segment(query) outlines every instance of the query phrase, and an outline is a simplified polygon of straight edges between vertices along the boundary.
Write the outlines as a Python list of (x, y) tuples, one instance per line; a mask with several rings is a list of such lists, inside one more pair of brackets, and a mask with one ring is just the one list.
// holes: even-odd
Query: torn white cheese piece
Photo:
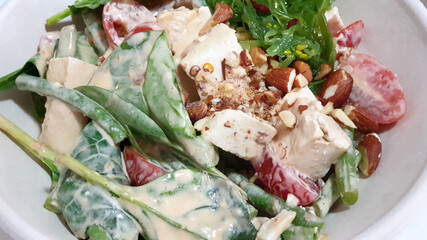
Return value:
[[(48, 97), (46, 104), (46, 113), (44, 121), (42, 125), (42, 131), (38, 139), (43, 144), (60, 153), (70, 154), (75, 146), (82, 130), (87, 122), (87, 118), (82, 115), (79, 111), (74, 109), (60, 100), (54, 98)], [(47, 75), (47, 80), (70, 89), (87, 84), (98, 67), (75, 58), (69, 57), (65, 58), (55, 58), (50, 60)]]
[(259, 120), (246, 114), (243, 111), (227, 109), (227, 110), (218, 111), (211, 115), (196, 122), (195, 127), (207, 140), (225, 151), (230, 152), (246, 160), (254, 160), (262, 154), (264, 146), (270, 142), (277, 132), (275, 128), (265, 121)]
[(283, 124), (277, 124), (278, 133), (269, 145), (276, 155), (280, 165), (293, 167), (303, 174), (315, 180), (324, 176), (329, 170), (331, 165), (335, 163), (338, 157), (350, 148), (351, 144), (351, 140), (338, 124), (329, 116), (322, 113), (323, 107), (310, 90), (307, 87), (303, 88), (296, 88), (286, 95), (275, 107), (274, 111), (278, 113), (285, 110), (292, 112), (296, 118), (296, 124), (294, 128), (290, 128)]
[(212, 28), (210, 32), (197, 38), (184, 52), (180, 64), (188, 75), (194, 79), (195, 76), (190, 74), (190, 71), (193, 66), (198, 66), (201, 70), (204, 64), (208, 63), (213, 66), (212, 76), (218, 81), (223, 81), (222, 62), (230, 53), (234, 52), (239, 55), (242, 50), (242, 48), (238, 42), (235, 31), (226, 25), (222, 23)]
[(296, 215), (296, 213), (292, 211), (283, 210), (273, 218), (270, 219), (262, 224), (258, 231), (256, 238), (256, 240), (275, 240), (280, 239), (280, 236), (291, 224)]
[(170, 45), (173, 52), (175, 61), (179, 62), (185, 49), (197, 38), (200, 30), (211, 17), (210, 11), (208, 7), (203, 7), (196, 9), (191, 10), (184, 7), (181, 7), (177, 9), (172, 9), (160, 12), (157, 17), (157, 21), (165, 31)]

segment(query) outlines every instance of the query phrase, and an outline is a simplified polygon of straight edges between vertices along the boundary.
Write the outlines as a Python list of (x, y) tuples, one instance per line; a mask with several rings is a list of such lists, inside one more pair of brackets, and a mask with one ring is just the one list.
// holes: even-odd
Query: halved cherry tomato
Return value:
[(156, 18), (147, 8), (133, 0), (112, 0), (112, 1), (104, 5), (103, 12), (103, 26), (105, 30), (111, 46), (115, 47), (119, 45), (127, 38), (131, 35), (141, 31), (160, 30), (160, 26), (156, 22)]
[(253, 6), (258, 12), (267, 14), (271, 12), (270, 11), (269, 8), (252, 0), (251, 1), (251, 2)]
[(258, 175), (258, 179), (265, 190), (276, 196), (286, 200), (288, 194), (290, 193), (298, 198), (301, 206), (307, 206), (313, 203), (320, 195), (320, 188), (317, 183), (313, 180), (298, 174), (294, 168), (280, 166), (275, 159), (274, 153), (269, 150), (265, 150), (261, 158), (253, 164), (254, 168)]
[[(359, 20), (342, 29), (334, 34), (333, 35), (333, 36), (337, 42), (337, 60), (345, 60), (350, 55), (353, 50), (357, 48), (361, 41), (364, 27), (364, 22), (361, 20)], [(340, 58), (343, 57), (343, 59)]]
[(387, 125), (397, 121), (404, 116), (406, 109), (406, 103), (404, 93), (400, 84), (393, 73), (385, 66), (372, 56), (360, 54), (353, 55), (345, 61), (341, 63), (341, 68), (348, 68), (350, 73), (353, 78), (353, 89), (348, 100), (350, 104), (361, 110), (380, 124)]
[(139, 186), (147, 183), (152, 181), (166, 173), (163, 169), (153, 164), (144, 156), (131, 147), (125, 147), (123, 155), (124, 155), (124, 159), (127, 171), (133, 186)]

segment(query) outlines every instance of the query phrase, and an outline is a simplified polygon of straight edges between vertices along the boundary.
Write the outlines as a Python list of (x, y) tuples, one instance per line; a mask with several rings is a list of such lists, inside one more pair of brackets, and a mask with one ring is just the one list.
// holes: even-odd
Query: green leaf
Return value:
[(150, 116), (148, 108), (142, 95), (141, 86), (145, 78), (145, 72), (148, 56), (153, 46), (154, 42), (160, 34), (162, 32), (156, 31), (149, 31), (135, 34), (126, 41), (119, 47), (114, 50), (105, 60), (94, 75), (89, 84), (97, 86), (97, 82), (108, 82), (107, 86), (102, 86), (111, 91), (112, 91), (125, 101), (132, 104), (146, 114)]
[[(136, 196), (137, 196), (149, 206), (166, 217), (185, 227), (188, 231), (181, 232), (171, 224), (167, 226), (159, 223), (159, 218), (140, 209), (129, 203), (123, 203), (124, 208), (128, 210), (143, 226), (151, 226), (145, 231), (147, 239), (172, 239), (171, 236), (175, 236), (175, 239), (182, 239), (182, 236), (189, 236), (196, 240), (198, 235), (201, 239), (209, 239), (213, 238), (214, 234), (219, 234), (218, 239), (255, 239), (256, 231), (249, 219), (248, 212), (245, 201), (230, 181), (195, 170), (190, 170), (186, 169), (169, 173), (145, 185), (136, 188), (128, 189)], [(180, 208), (176, 207), (176, 203), (180, 203)]]
[(15, 88), (16, 86), (15, 82), (17, 77), (22, 74), (28, 74), (34, 76), (43, 76), (46, 69), (47, 64), (46, 59), (42, 57), (42, 56), (38, 53), (32, 57), (26, 62), (22, 68), (15, 71), (7, 75), (0, 78), (0, 91), (2, 91)]
[(140, 137), (149, 142), (160, 143), (170, 146), (172, 146), (162, 129), (150, 118), (143, 112), (132, 104), (125, 101), (118, 96), (114, 92), (101, 88), (93, 86), (82, 86), (75, 89), (102, 106), (114, 116), (121, 124), (129, 126), (131, 130), (136, 136)]
[(176, 79), (175, 65), (166, 35), (162, 33), (155, 42), (148, 60), (146, 74), (146, 78), (142, 90), (150, 112), (150, 116), (154, 119), (165, 132), (168, 137), (172, 142), (181, 146), (186, 150), (189, 155), (193, 157), (195, 162), (203, 167), (210, 168), (214, 167), (218, 162), (219, 157), (213, 146), (200, 136), (196, 136), (195, 130), (190, 120), (187, 112), (183, 104)]
[(97, 225), (95, 225), (88, 228), (87, 233), (89, 237), (90, 240), (112, 240), (112, 238), (107, 234), (103, 228)]
[(89, 117), (101, 125), (113, 139), (115, 143), (121, 142), (125, 138), (127, 134), (126, 130), (111, 114), (98, 104), (77, 91), (60, 86), (58, 86), (44, 79), (23, 74), (19, 76), (16, 81), (17, 89), (35, 92), (41, 95), (55, 97), (63, 101), (80, 110), (84, 115)]
[[(100, 187), (87, 182), (69, 170), (62, 173), (60, 182), (55, 188), (51, 195), (50, 201), (56, 198), (59, 204), (62, 215), (75, 236), (79, 238), (87, 238), (89, 230), (98, 236), (102, 231), (106, 237), (109, 236), (113, 239), (117, 240), (138, 239), (139, 229), (135, 222), (120, 206), (118, 200), (107, 191)], [(130, 181), (126, 172), (120, 149), (114, 145), (106, 134), (102, 132), (101, 128), (97, 127), (92, 122), (87, 125), (83, 131), (79, 142), (72, 154), (74, 158), (108, 179), (117, 183), (129, 185)], [(94, 229), (95, 226), (99, 228)]]

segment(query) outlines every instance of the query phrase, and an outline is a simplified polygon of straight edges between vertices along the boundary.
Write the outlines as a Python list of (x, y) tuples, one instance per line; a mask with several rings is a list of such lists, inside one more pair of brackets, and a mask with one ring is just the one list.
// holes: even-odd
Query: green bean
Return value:
[(170, 146), (172, 145), (161, 128), (149, 117), (143, 112), (132, 104), (125, 101), (111, 91), (94, 86), (82, 86), (75, 89), (102, 106), (116, 118), (121, 124), (129, 126), (133, 133), (149, 142), (160, 143)]
[(338, 200), (339, 196), (338, 190), (337, 187), (335, 173), (328, 178), (328, 179), (322, 189), (321, 195), (319, 198), (313, 205), (315, 212), (318, 217), (323, 217), (327, 214), (334, 203)]
[(74, 57), (76, 51), (77, 37), (77, 33), (76, 29), (74, 25), (70, 25), (63, 27), (61, 30), (59, 42), (57, 52), (55, 57)]
[(80, 110), (85, 115), (97, 122), (112, 138), (115, 143), (121, 142), (126, 136), (126, 130), (112, 115), (101, 106), (81, 93), (77, 91), (60, 86), (58, 86), (44, 79), (23, 74), (16, 79), (16, 84), (18, 89), (36, 92), (42, 95), (55, 97), (63, 101)]
[[(351, 205), (357, 202), (358, 198), (358, 181), (359, 183), (358, 169), (357, 167), (360, 160), (360, 153), (352, 146), (350, 149), (339, 157), (335, 166), (335, 171), (338, 191), (342, 202), (347, 205)], [(353, 139), (353, 133), (346, 130), (347, 134)]]
[(149, 108), (150, 114), (153, 118), (165, 132), (168, 137), (172, 142), (181, 146), (192, 156), (197, 163), (207, 168), (212, 168), (217, 164), (219, 158), (213, 146), (200, 136), (196, 136), (196, 133), (183, 104), (176, 79), (175, 66), (165, 33), (163, 32), (157, 39), (149, 56), (146, 73), (146, 78), (143, 87), (143, 94)]
[(310, 213), (299, 207), (288, 206), (283, 199), (271, 195), (253, 183), (249, 183), (247, 179), (242, 175), (235, 173), (231, 173), (227, 175), (229, 179), (241, 187), (247, 194), (248, 200), (252, 203), (254, 207), (266, 213), (270, 216), (275, 216), (283, 210), (293, 211), (296, 212), (296, 216), (292, 223), (297, 226), (310, 227), (316, 227), (321, 228), (324, 224), (323, 220)]

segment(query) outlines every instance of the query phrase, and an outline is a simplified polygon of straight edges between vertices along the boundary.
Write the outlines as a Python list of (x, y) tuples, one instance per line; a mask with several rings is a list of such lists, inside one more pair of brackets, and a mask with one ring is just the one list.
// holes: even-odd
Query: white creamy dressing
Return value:
[[(324, 176), (330, 168), (330, 166), (336, 162), (337, 158), (351, 147), (351, 140), (334, 120), (321, 112), (323, 108), (321, 104), (307, 87), (299, 89), (295, 89), (286, 95), (279, 103), (275, 110), (277, 112), (288, 110), (292, 112), (295, 116), (297, 121), (296, 125), (293, 129), (285, 126), (279, 122), (278, 127), (278, 133), (269, 145), (278, 158), (281, 165), (293, 167), (303, 174), (315, 180)], [(305, 107), (306, 109), (301, 112)]]
[[(243, 215), (242, 211), (229, 203), (220, 196), (222, 194), (228, 194), (229, 189), (223, 190), (224, 186), (218, 186), (214, 180), (208, 175), (203, 175), (201, 185), (196, 185), (191, 182), (199, 176), (195, 176), (193, 171), (186, 169), (176, 172), (175, 179), (162, 179), (162, 181), (152, 182), (149, 184), (155, 184), (148, 188), (143, 186), (138, 188), (125, 187), (131, 194), (135, 198), (145, 203), (152, 208), (160, 212), (167, 217), (181, 224), (191, 231), (203, 236), (208, 239), (226, 239), (224, 233), (232, 226), (238, 224), (235, 215)], [(193, 236), (170, 226), (160, 219), (151, 215), (148, 216), (149, 220), (147, 221), (147, 216), (142, 213), (141, 209), (134, 205), (129, 203), (123, 203), (124, 207), (134, 216), (140, 221), (146, 222), (150, 221), (153, 223), (148, 225), (152, 229), (147, 229), (151, 234), (155, 234), (159, 240), (180, 239), (180, 240), (195, 239)], [(213, 200), (204, 192), (209, 191), (210, 188), (219, 190), (215, 195)], [(173, 195), (169, 196), (167, 192), (173, 192)]]

